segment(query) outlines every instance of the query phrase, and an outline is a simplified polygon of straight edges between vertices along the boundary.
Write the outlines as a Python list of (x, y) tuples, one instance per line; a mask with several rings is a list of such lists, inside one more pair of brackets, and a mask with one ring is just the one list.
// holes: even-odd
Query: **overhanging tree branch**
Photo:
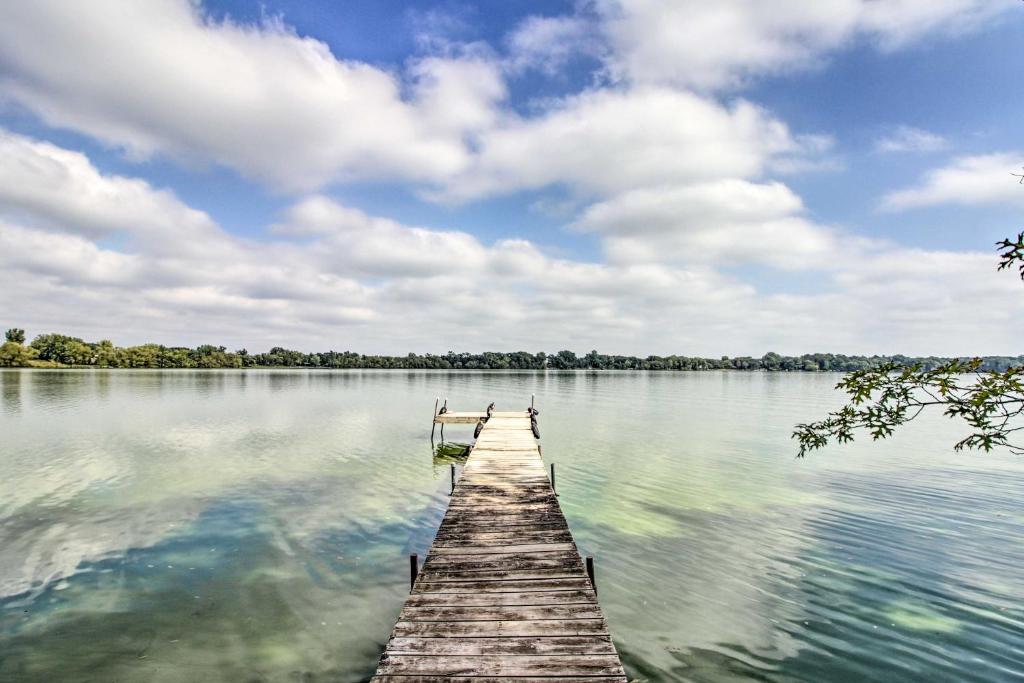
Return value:
[[(1024, 428), (1011, 423), (1024, 413), (1024, 367), (1011, 368), (1004, 371), (978, 372), (982, 359), (952, 361), (930, 370), (919, 365), (903, 366), (891, 363), (878, 368), (854, 372), (843, 378), (836, 386), (850, 395), (848, 404), (819, 422), (797, 425), (792, 437), (799, 442), (799, 458), (834, 441), (840, 443), (852, 441), (856, 431), (867, 431), (875, 441), (892, 435), (897, 427), (913, 420), (926, 409), (942, 406), (945, 416), (962, 419), (973, 431), (954, 445), (955, 450), (974, 449), (989, 451), (996, 447), (1006, 447), (1017, 454), (1024, 454), (1024, 442), (1011, 440), (1011, 434)], [(974, 377), (974, 382), (964, 382), (965, 377)]]
[(998, 270), (1011, 269), (1016, 263), (1022, 280), (1024, 280), (1024, 232), (1020, 232), (1014, 242), (1007, 238), (996, 244), (1000, 250), (1000, 262), (998, 266)]
[[(928, 370), (919, 364), (905, 365), (890, 363), (874, 368), (855, 371), (844, 377), (835, 387), (849, 394), (848, 404), (817, 422), (797, 424), (792, 435), (799, 445), (798, 458), (831, 442), (844, 443), (852, 441), (856, 432), (865, 431), (875, 440), (887, 438), (900, 426), (915, 419), (927, 409), (942, 407), (945, 416), (962, 420), (970, 429), (970, 433), (954, 445), (954, 450), (973, 449), (989, 451), (997, 447), (1005, 447), (1015, 454), (1024, 454), (1024, 440), (1014, 439), (1024, 426), (1015, 422), (1024, 418), (1024, 365), (999, 371), (981, 371), (981, 359), (951, 361)], [(1014, 239), (1005, 239), (997, 243), (1000, 258), (997, 270), (1016, 269), (1024, 281), (1024, 231)]]

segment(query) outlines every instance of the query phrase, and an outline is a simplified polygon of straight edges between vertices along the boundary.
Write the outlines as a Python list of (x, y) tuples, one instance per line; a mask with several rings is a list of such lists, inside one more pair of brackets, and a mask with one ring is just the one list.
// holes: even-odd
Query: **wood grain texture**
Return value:
[[(392, 633), (373, 679), (377, 683), (424, 683), (428, 681), (516, 683), (575, 681), (623, 683), (627, 680), (583, 562), (555, 496), (525, 412), (494, 412), (483, 428), (455, 486), (449, 507)], [(485, 413), (449, 412), (434, 419), (438, 423), (476, 424)]]

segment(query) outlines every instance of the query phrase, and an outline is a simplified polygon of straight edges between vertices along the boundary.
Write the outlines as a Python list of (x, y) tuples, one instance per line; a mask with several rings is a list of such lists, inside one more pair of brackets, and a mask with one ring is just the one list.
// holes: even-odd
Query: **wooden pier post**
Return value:
[(419, 569), (418, 562), (418, 555), (414, 553), (409, 555), (410, 571), (410, 591), (414, 588)]
[(439, 397), (435, 397), (435, 404), (432, 421), (431, 441), (433, 444), (433, 440), (437, 422), (436, 422), (438, 406), (439, 401)]
[[(441, 409), (442, 414), (447, 412), (447, 407), (448, 399), (449, 398), (445, 397), (443, 405)], [(440, 438), (443, 446), (444, 440), (444, 422), (441, 423)]]

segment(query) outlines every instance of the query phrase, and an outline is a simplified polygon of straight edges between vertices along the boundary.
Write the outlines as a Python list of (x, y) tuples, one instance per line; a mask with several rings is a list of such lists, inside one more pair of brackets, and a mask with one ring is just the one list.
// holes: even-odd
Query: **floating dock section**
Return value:
[(533, 409), (516, 412), (467, 413), (443, 412), (433, 419), (440, 424), (478, 424), (478, 437), (460, 476), (453, 486), (451, 501), (421, 570), (412, 559), (412, 591), (402, 609), (372, 682), (414, 683), (429, 681), (517, 681), (612, 681), (625, 683), (627, 679), (598, 602), (589, 562), (585, 565), (572, 538), (538, 447)]

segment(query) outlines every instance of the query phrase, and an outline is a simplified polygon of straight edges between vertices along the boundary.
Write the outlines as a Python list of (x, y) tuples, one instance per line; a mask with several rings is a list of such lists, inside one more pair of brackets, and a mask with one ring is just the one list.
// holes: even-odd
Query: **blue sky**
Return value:
[(35, 333), (57, 330), (118, 342), (217, 343), (260, 349), (273, 345), (380, 352), (531, 349), (717, 355), (813, 352), (947, 354), (1019, 354), (1024, 285), (995, 269), (994, 242), (1023, 228), (1024, 191), (1010, 174), (1024, 165), (1021, 124), (1024, 5), (1006, 0), (836, 0), (780, 3), (619, 0), (558, 2), (158, 2), (34, 3), (0, 9), (0, 318)]

